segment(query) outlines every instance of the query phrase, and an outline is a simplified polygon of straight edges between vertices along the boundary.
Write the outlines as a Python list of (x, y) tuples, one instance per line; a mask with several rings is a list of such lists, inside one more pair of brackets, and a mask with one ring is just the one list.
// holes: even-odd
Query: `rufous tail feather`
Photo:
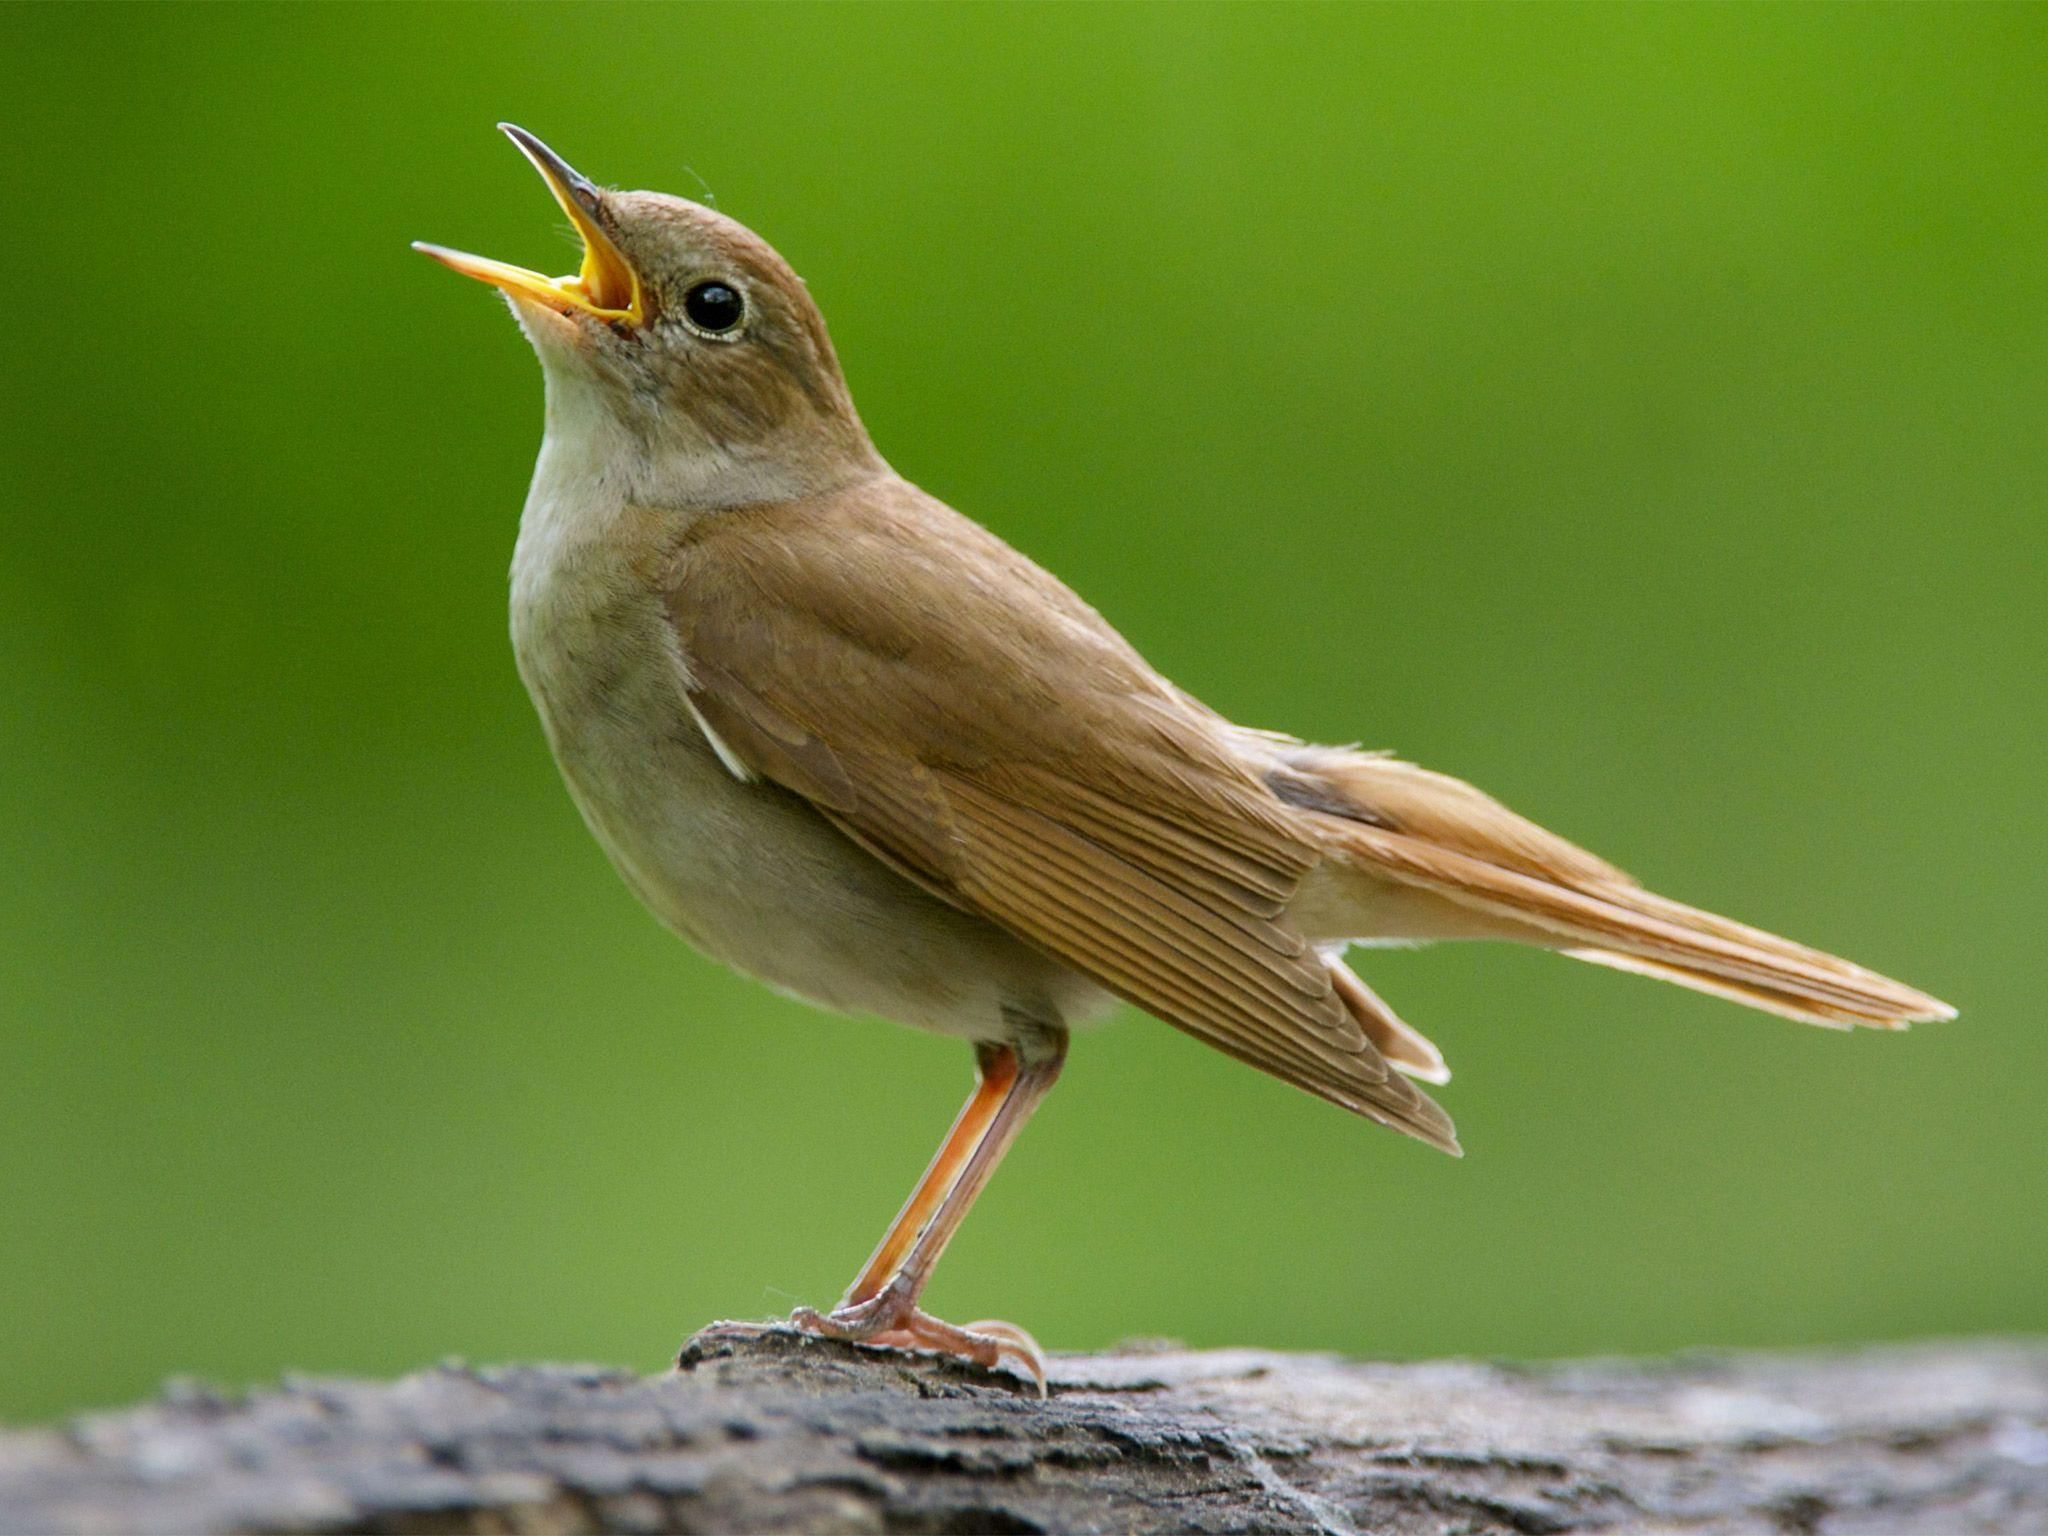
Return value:
[(1284, 777), (1268, 778), (1280, 794), (1311, 814), (1335, 856), (1364, 875), (1420, 889), (1460, 908), (1500, 920), (1503, 936), (1548, 943), (1574, 958), (1669, 981), (1790, 1018), (1832, 1027), (1902, 1028), (1909, 1023), (1953, 1018), (1956, 1010), (1929, 995), (1829, 954), (1646, 891), (1624, 874), (1457, 780), (1386, 757), (1327, 748), (1305, 748), (1286, 755)]
[(1439, 1086), (1450, 1081), (1451, 1074), (1437, 1046), (1397, 1016), (1389, 1006), (1337, 956), (1325, 956), (1337, 994), (1369, 1040), (1388, 1063), (1410, 1078)]

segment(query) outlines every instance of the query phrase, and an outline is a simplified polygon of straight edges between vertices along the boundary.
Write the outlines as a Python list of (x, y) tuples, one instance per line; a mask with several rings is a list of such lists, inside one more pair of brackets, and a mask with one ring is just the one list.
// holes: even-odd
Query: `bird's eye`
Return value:
[(684, 295), (683, 313), (694, 330), (711, 337), (728, 338), (737, 329), (745, 315), (745, 301), (737, 289), (722, 281), (713, 280), (697, 284)]

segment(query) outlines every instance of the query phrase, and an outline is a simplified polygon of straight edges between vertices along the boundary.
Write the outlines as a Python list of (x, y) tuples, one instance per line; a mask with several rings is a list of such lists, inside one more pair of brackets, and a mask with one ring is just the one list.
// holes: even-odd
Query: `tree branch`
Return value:
[(390, 1383), (308, 1380), (234, 1399), (187, 1386), (143, 1407), (0, 1436), (0, 1529), (9, 1532), (1115, 1532), (1532, 1533), (1590, 1530), (1856, 1535), (2048, 1531), (2048, 1343), (1977, 1343), (1877, 1349), (1847, 1356), (1739, 1356), (1515, 1367), (1458, 1362), (1387, 1365), (1245, 1351), (1129, 1353), (1055, 1360), (1052, 1399), (948, 1363), (775, 1333), (686, 1351), (682, 1372), (652, 1379), (587, 1367), (439, 1368)]

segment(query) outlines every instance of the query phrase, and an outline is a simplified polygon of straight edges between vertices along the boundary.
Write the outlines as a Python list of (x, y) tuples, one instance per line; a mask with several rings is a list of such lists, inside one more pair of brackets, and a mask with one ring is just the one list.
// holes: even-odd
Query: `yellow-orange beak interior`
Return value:
[(580, 236), (584, 246), (581, 268), (577, 275), (551, 278), (525, 268), (423, 242), (415, 242), (413, 248), (460, 273), (535, 300), (562, 312), (579, 312), (607, 322), (620, 321), (637, 326), (647, 318), (644, 291), (637, 273), (595, 219), (597, 189), (534, 135), (512, 124), (502, 123), (497, 126), (511, 138), (537, 170)]

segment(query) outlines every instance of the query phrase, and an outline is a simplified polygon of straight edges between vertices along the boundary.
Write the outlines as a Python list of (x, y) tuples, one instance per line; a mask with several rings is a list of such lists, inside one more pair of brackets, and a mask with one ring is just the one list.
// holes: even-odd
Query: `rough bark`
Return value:
[(1836, 1356), (1714, 1356), (1525, 1367), (1473, 1363), (1371, 1364), (1246, 1351), (1125, 1353), (1055, 1360), (1052, 1396), (935, 1360), (773, 1333), (686, 1350), (681, 1372), (654, 1378), (588, 1367), (437, 1368), (390, 1383), (306, 1379), (242, 1397), (181, 1388), (148, 1406), (0, 1436), (0, 1529), (9, 1532), (1429, 1532), (1927, 1533), (2048, 1531), (2048, 1343), (1927, 1345)]

